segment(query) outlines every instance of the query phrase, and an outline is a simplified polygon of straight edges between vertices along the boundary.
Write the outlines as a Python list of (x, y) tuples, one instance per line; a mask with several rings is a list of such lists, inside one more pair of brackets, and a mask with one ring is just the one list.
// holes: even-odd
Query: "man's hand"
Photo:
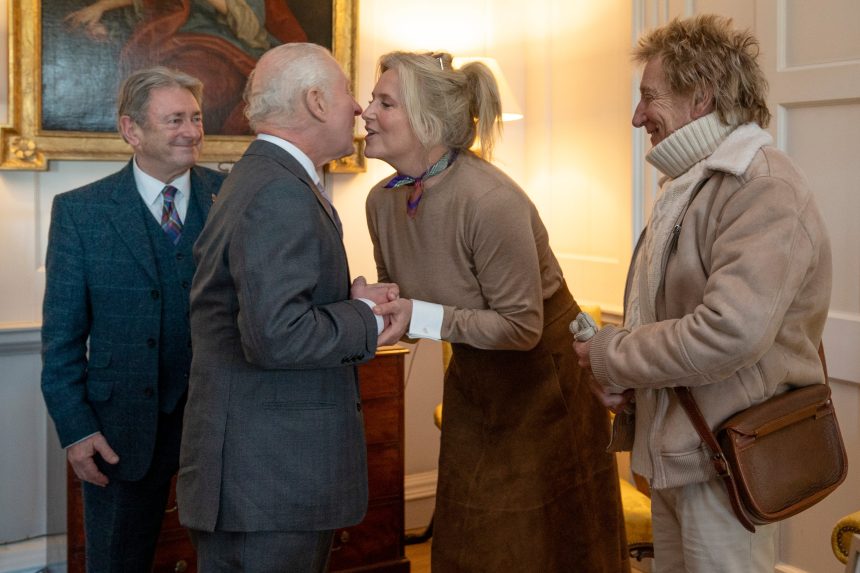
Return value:
[(578, 365), (587, 372), (587, 376), (590, 389), (604, 407), (608, 408), (616, 414), (623, 410), (632, 402), (634, 395), (634, 391), (629, 389), (620, 394), (609, 392), (598, 383), (591, 374), (590, 353), (590, 349), (591, 339), (583, 342), (577, 341), (573, 342), (573, 348), (578, 357)]
[(106, 486), (109, 481), (106, 475), (100, 472), (94, 460), (94, 455), (99, 454), (108, 464), (116, 464), (119, 460), (118, 455), (112, 450), (107, 441), (101, 433), (97, 433), (67, 448), (67, 457), (77, 477), (82, 480), (102, 487)]
[(590, 347), (591, 341), (590, 339), (583, 342), (575, 341), (572, 346), (578, 357), (578, 365), (585, 370), (591, 370), (590, 359)]
[(399, 298), (399, 286), (394, 283), (377, 283), (369, 286), (363, 276), (358, 276), (351, 285), (350, 295), (351, 299), (365, 298), (377, 304), (387, 303), (395, 300)]
[(409, 299), (396, 299), (389, 302), (380, 304), (373, 309), (374, 313), (384, 318), (386, 326), (383, 331), (379, 334), (377, 344), (378, 346), (391, 345), (398, 341), (408, 329), (410, 324), (412, 313), (412, 301)]
[(590, 373), (588, 375), (588, 382), (591, 392), (597, 397), (599, 402), (605, 407), (617, 414), (627, 408), (628, 404), (632, 404), (634, 396), (634, 389), (628, 389), (619, 394), (609, 392), (598, 383)]

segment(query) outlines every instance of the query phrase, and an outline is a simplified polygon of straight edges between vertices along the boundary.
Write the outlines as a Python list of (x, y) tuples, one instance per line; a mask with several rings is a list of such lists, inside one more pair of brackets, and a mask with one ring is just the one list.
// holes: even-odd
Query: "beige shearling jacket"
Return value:
[(708, 452), (670, 388), (689, 385), (709, 424), (714, 428), (735, 413), (793, 387), (821, 383), (825, 380), (817, 352), (827, 314), (831, 290), (831, 253), (827, 231), (805, 178), (785, 154), (773, 147), (754, 144), (742, 129), (735, 129), (707, 159), (701, 186), (677, 221), (663, 263), (662, 281), (654, 303), (657, 321), (630, 328), (605, 327), (591, 341), (590, 358), (595, 380), (612, 392), (635, 388), (635, 432), (632, 469), (650, 479), (656, 490), (716, 478)]

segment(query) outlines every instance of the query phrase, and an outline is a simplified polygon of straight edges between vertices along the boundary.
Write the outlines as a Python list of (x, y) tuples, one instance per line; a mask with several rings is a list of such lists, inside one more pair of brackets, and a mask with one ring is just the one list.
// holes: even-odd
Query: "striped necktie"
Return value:
[(166, 185), (162, 192), (163, 196), (163, 205), (161, 221), (161, 227), (171, 240), (175, 246), (180, 240), (183, 225), (174, 201), (177, 189), (170, 185)]

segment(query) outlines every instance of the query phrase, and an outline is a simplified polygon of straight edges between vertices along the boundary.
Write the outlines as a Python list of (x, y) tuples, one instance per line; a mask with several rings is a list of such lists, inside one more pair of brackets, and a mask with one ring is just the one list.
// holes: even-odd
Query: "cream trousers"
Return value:
[(654, 573), (773, 573), (775, 564), (775, 534), (777, 525), (757, 526), (755, 533), (750, 533), (737, 520), (732, 510), (724, 484), (719, 479), (660, 490), (652, 490), (652, 520), (655, 552)]

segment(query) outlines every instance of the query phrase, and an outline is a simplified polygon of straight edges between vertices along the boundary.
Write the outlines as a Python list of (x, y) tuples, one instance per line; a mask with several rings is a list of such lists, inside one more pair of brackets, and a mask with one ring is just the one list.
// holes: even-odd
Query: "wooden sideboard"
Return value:
[[(336, 531), (332, 548), (330, 572), (395, 573), (410, 573), (410, 564), (404, 553), (404, 365), (406, 349), (395, 346), (381, 348), (375, 359), (359, 367), (359, 373), (368, 452), (369, 502), (367, 514), (361, 524)], [(153, 573), (182, 572), (192, 573), (197, 571), (196, 555), (186, 531), (179, 523), (174, 492), (172, 488), (153, 567)], [(67, 467), (67, 547), (68, 573), (85, 573), (85, 542), (83, 526), (83, 507), (80, 483), (72, 470)]]

